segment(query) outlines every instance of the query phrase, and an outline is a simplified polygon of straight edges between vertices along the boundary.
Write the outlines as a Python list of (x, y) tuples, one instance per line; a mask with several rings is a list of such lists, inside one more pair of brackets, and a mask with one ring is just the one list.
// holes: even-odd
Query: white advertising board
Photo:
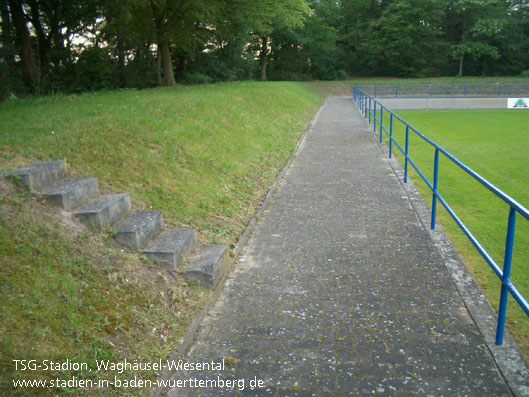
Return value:
[(510, 109), (529, 109), (529, 98), (508, 98), (508, 103), (507, 107)]

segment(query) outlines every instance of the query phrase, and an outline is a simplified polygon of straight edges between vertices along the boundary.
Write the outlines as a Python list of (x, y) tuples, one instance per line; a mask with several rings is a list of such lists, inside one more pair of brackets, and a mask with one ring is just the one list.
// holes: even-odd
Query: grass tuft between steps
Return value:
[[(57, 208), (4, 180), (0, 180), (0, 250), (2, 257), (2, 271), (0, 275), (0, 393), (5, 394), (36, 395), (61, 393), (92, 394), (98, 390), (66, 387), (37, 388), (13, 388), (13, 381), (29, 380), (66, 381), (76, 378), (80, 380), (112, 379), (129, 380), (136, 375), (144, 379), (151, 379), (156, 375), (154, 371), (135, 373), (127, 370), (123, 373), (97, 372), (96, 361), (120, 362), (124, 359), (151, 362), (165, 358), (182, 335), (187, 325), (208, 297), (208, 293), (199, 286), (177, 281), (148, 260), (118, 246), (109, 235), (97, 233), (58, 213)], [(67, 362), (85, 363), (93, 371), (45, 369), (45, 360), (61, 363)], [(13, 360), (37, 360), (32, 364), (44, 367), (36, 370), (21, 370), (26, 363), (18, 362), (18, 371)], [(111, 393), (136, 393), (141, 394), (142, 390), (113, 389)]]
[[(5, 171), (36, 161), (66, 159), (69, 176), (97, 176), (102, 193), (129, 192), (135, 209), (163, 210), (165, 225), (171, 227), (192, 227), (198, 229), (199, 244), (219, 243), (233, 246), (259, 205), (323, 100), (320, 94), (306, 86), (290, 83), (234, 83), (205, 86), (137, 91), (133, 90), (21, 100), (0, 103), (0, 170)], [(210, 294), (204, 288), (172, 278), (157, 265), (118, 245), (109, 234), (93, 232), (51, 205), (4, 180), (0, 180), (0, 354), (0, 394), (109, 394), (146, 394), (146, 389), (112, 389), (99, 390), (62, 387), (13, 389), (11, 381), (26, 379), (107, 379), (156, 378), (156, 371), (115, 373), (95, 371), (95, 360), (156, 362), (167, 357)], [(87, 363), (93, 371), (57, 370), (15, 371), (14, 360), (27, 360)]]

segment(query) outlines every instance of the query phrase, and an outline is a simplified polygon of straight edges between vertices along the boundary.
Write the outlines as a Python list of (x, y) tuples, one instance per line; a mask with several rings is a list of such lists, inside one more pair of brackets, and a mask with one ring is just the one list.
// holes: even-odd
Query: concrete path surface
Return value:
[[(168, 395), (276, 395), (280, 396), (315, 395), (475, 395), (498, 396), (511, 394), (475, 324), (472, 320), (428, 233), (421, 224), (407, 196), (376, 142), (376, 138), (349, 98), (332, 98), (326, 102), (253, 234), (217, 303), (203, 321), (194, 344), (185, 360), (189, 364), (224, 360), (224, 370), (203, 369), (179, 372), (173, 380), (183, 382), (169, 391)], [(262, 381), (260, 389), (250, 390), (256, 381)]]

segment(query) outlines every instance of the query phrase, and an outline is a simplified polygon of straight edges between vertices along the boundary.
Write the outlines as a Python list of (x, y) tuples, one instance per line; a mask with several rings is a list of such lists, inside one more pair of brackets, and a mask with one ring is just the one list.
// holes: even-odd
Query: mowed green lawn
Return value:
[[(469, 110), (463, 111), (398, 111), (399, 116), (454, 155), (463, 162), (527, 208), (529, 204), (529, 111), (513, 110)], [(503, 263), (509, 206), (441, 154), (440, 163), (439, 191), (499, 265), (503, 268)], [(439, 220), (494, 307), (498, 309), (501, 282), (439, 202)], [(513, 263), (512, 280), (525, 297), (529, 299), (529, 221), (518, 215)], [(529, 319), (511, 296), (509, 298), (508, 327), (513, 332), (526, 356), (529, 356)], [(434, 148), (410, 131), (410, 156), (429, 179), (433, 181)], [(416, 172), (412, 170), (411, 178), (431, 207), (432, 193)], [(402, 123), (394, 119), (394, 137), (404, 149), (405, 129)], [(394, 146), (394, 152), (402, 163), (403, 157)], [(389, 128), (389, 117), (384, 116), (384, 125)]]

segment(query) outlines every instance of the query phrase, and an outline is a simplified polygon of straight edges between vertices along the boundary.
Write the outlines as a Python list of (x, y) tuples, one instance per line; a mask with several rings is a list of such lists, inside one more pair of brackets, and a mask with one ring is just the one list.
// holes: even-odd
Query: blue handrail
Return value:
[[(374, 86), (355, 86), (353, 90), (353, 99), (369, 124), (373, 123), (373, 132), (377, 133), (377, 125), (379, 129), (379, 139), (381, 143), (384, 131), (389, 139), (389, 157), (392, 157), (393, 146), (394, 144), (405, 157), (404, 182), (407, 184), (409, 165), (414, 168), (432, 192), (431, 230), (435, 229), (437, 210), (437, 201), (441, 203), (470, 241), (502, 282), (496, 337), (496, 344), (502, 346), (503, 342), (509, 292), (529, 317), (529, 303), (514, 285), (510, 278), (516, 228), (516, 215), (519, 214), (529, 221), (529, 210), (473, 170), (435, 142), (427, 137), (406, 121), (400, 117), (364, 91), (365, 88)], [(496, 262), (459, 217), (438, 190), (439, 166), (439, 154), (443, 155), (509, 205), (509, 214), (503, 270)], [(430, 145), (435, 148), (434, 165), (434, 179), (433, 184), (409, 156), (409, 134), (410, 130)], [(394, 119), (403, 123), (406, 128), (405, 149), (393, 137)], [(402, 87), (427, 87), (431, 88), (435, 85), (408, 85), (406, 86), (388, 86), (395, 87), (395, 92), (402, 93)], [(384, 112), (389, 113), (390, 125), (388, 130), (384, 125)], [(464, 84), (466, 92), (469, 86), (490, 86), (485, 84)], [(521, 84), (515, 86), (525, 86), (529, 93), (529, 84)], [(377, 108), (380, 108), (380, 119), (377, 118)], [(374, 92), (381, 93), (380, 87), (386, 86), (379, 86)]]
[(529, 95), (529, 84), (525, 83), (501, 83), (493, 84), (471, 83), (463, 84), (424, 84), (388, 85), (361, 85), (355, 87), (367, 94), (371, 94), (372, 98), (383, 97), (393, 97), (397, 98), (414, 97), (441, 97), (445, 96), (466, 97), (505, 97), (515, 95)]

